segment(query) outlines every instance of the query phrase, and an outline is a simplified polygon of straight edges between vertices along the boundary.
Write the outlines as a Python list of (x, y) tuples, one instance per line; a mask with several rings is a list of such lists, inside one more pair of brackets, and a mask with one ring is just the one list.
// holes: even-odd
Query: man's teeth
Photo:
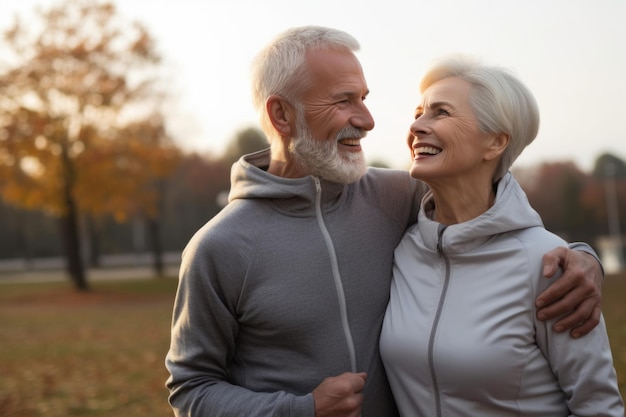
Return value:
[(428, 146), (424, 147), (421, 147), (419, 148), (417, 153), (422, 154), (436, 155), (437, 154), (441, 152), (441, 150), (437, 148)]
[(339, 141), (339, 142), (344, 145), (349, 145), (356, 146), (360, 144), (360, 139), (343, 139)]

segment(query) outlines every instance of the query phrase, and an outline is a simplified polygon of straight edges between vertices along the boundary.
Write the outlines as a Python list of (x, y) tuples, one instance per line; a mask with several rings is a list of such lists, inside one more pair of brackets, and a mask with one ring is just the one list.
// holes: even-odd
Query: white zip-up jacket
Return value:
[(395, 252), (392, 287), (380, 341), (380, 351), (400, 413), (405, 417), (492, 417), (624, 416), (623, 402), (620, 396), (604, 321), (583, 338), (573, 340), (568, 333), (556, 333), (551, 329), (552, 322), (544, 323), (536, 319), (535, 298), (553, 281), (542, 277), (542, 256), (549, 250), (567, 243), (544, 229), (540, 217), (530, 206), (523, 191), (509, 172), (498, 184), (495, 204), (486, 212), (470, 221), (445, 227), (428, 218), (433, 205), (431, 192), (424, 197), (417, 223), (408, 230)]

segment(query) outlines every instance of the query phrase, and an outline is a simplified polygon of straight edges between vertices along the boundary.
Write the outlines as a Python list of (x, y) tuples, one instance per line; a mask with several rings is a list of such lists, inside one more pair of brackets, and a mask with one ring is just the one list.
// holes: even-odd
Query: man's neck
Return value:
[(303, 178), (311, 174), (292, 158), (290, 156), (283, 153), (276, 153), (272, 151), (270, 162), (267, 172), (273, 175), (286, 178)]

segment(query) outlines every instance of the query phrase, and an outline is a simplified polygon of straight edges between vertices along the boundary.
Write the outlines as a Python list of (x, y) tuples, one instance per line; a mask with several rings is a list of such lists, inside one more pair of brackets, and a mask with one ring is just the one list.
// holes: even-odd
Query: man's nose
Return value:
[(367, 131), (371, 131), (375, 126), (375, 122), (368, 108), (362, 103), (360, 107), (359, 112), (354, 117), (352, 123), (355, 127), (361, 128)]

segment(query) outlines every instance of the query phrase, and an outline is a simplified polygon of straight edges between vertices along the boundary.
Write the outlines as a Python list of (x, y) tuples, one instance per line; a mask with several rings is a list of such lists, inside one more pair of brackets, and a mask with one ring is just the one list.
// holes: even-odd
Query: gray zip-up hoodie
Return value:
[(177, 416), (236, 417), (270, 416), (315, 417), (311, 391), (326, 378), (350, 371), (368, 373), (362, 410), (362, 417), (393, 417), (397, 413), (379, 355), (378, 339), (389, 294), (393, 253), (405, 230), (416, 219), (419, 203), (427, 187), (409, 177), (407, 172), (369, 168), (365, 176), (355, 184), (341, 185), (314, 178), (285, 179), (268, 174), (264, 169), (269, 163), (269, 151), (263, 151), (243, 158), (232, 168), (230, 203), (192, 238), (183, 253), (179, 287), (174, 307), (171, 347), (165, 363), (170, 373), (167, 385), (171, 392), (170, 401)]
[(544, 229), (540, 217), (530, 206), (521, 188), (509, 172), (499, 183), (495, 205), (475, 219), (446, 227), (431, 220), (428, 215), (432, 208), (432, 195), (428, 194), (424, 199), (417, 223), (409, 229), (396, 250), (390, 300), (380, 340), (381, 353), (400, 413), (407, 417), (460, 417), (471, 416), (492, 417), (625, 416), (620, 396), (604, 321), (583, 338), (573, 339), (566, 333), (554, 333), (551, 324), (537, 321), (534, 300), (552, 281), (542, 277), (542, 255), (565, 242)]

